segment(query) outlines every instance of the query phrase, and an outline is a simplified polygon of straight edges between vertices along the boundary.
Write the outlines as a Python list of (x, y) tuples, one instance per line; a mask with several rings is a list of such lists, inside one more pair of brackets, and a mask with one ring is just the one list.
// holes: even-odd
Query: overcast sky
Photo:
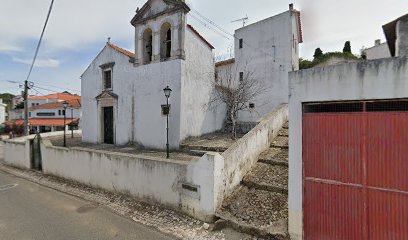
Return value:
[[(243, 23), (231, 23), (231, 21), (249, 15), (249, 24), (288, 10), (288, 6), (292, 1), (297, 9), (301, 11), (304, 43), (300, 46), (302, 58), (311, 58), (315, 48), (319, 47), (324, 51), (341, 51), (345, 41), (350, 40), (353, 52), (358, 54), (362, 46), (371, 47), (376, 39), (384, 39), (381, 26), (408, 12), (408, 0), (390, 0), (384, 1), (370, 0), (215, 0), (187, 0), (196, 16), (195, 10), (210, 19), (232, 34)], [(49, 90), (58, 91), (66, 90), (79, 93), (80, 87), (79, 77), (105, 44), (107, 37), (111, 37), (114, 44), (132, 50), (134, 31), (130, 23), (137, 7), (142, 7), (146, 0), (55, 0), (54, 7), (39, 55), (37, 63), (30, 80), (38, 86), (37, 92), (31, 90), (30, 94), (49, 93)], [(0, 92), (17, 93), (21, 91), (18, 84), (6, 82), (6, 80), (21, 82), (26, 78), (34, 52), (48, 9), (50, 0), (0, 0)], [(187, 20), (215, 46), (217, 55), (225, 53), (233, 41), (222, 37), (191, 17)]]

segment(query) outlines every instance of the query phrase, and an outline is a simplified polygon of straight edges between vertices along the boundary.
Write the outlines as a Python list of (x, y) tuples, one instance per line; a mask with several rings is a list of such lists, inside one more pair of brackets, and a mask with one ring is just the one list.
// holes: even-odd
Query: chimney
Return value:
[(397, 36), (395, 46), (396, 49), (395, 50), (396, 56), (408, 56), (408, 16), (403, 18), (402, 18), (397, 22), (396, 27), (396, 34)]
[(381, 45), (381, 39), (377, 39), (376, 41), (375, 39), (375, 46), (377, 46)]
[(289, 3), (289, 10), (292, 11), (294, 10), (294, 6), (292, 2), (290, 5)]

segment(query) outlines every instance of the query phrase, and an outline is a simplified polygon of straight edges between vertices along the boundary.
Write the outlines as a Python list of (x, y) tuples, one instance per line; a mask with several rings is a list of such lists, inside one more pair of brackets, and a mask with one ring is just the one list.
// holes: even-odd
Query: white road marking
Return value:
[(0, 187), (0, 192), (3, 191), (8, 190), (14, 188), (18, 186), (18, 184), (9, 184), (1, 186)]

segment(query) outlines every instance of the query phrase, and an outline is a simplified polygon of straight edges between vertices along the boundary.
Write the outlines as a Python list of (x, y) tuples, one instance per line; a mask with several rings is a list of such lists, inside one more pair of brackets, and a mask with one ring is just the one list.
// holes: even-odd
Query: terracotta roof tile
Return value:
[[(59, 109), (63, 108), (63, 101), (61, 101), (57, 102), (47, 103), (35, 106), (29, 108), (29, 111), (32, 111), (38, 109)], [(70, 108), (77, 108), (75, 109), (81, 108), (81, 100), (79, 99), (75, 99), (73, 100), (69, 100), (67, 101)]]
[(28, 99), (31, 100), (42, 100), (53, 99), (64, 100), (68, 100), (81, 99), (81, 96), (75, 94), (59, 93), (55, 93), (57, 94), (52, 94), (41, 96), (29, 96)]
[(188, 28), (190, 28), (203, 42), (204, 40), (204, 43), (208, 45), (211, 49), (215, 49), (213, 45), (208, 42), (196, 29), (189, 24), (187, 24)]
[(223, 61), (216, 62), (215, 65), (216, 67), (220, 67), (221, 66), (230, 64), (235, 63), (235, 58), (230, 58), (232, 59), (228, 59)]
[[(64, 126), (64, 119), (62, 118), (32, 118), (30, 119), (29, 120), (29, 125), (32, 126)], [(24, 125), (24, 120), (18, 120), (14, 122), (9, 122), (6, 124), (11, 125), (15, 125), (20, 126)], [(72, 123), (79, 122), (79, 120), (78, 118), (70, 119), (72, 118), (67, 118), (65, 122), (67, 126), (68, 125)]]
[(111, 43), (107, 43), (109, 46), (121, 53), (131, 58), (134, 58), (135, 56), (135, 54), (123, 48), (117, 46)]

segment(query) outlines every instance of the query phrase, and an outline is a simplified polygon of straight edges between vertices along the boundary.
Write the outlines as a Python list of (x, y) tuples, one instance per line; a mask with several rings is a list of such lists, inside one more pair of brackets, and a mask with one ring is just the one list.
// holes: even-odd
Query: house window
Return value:
[(239, 74), (239, 81), (243, 81), (244, 79), (244, 74), (245, 73), (241, 72)]
[(251, 109), (255, 108), (255, 104), (253, 103), (249, 103), (249, 108)]
[(239, 39), (239, 49), (242, 49), (243, 47), (243, 39)]
[(103, 73), (103, 79), (104, 87), (105, 91), (107, 89), (112, 89), (112, 70), (108, 69), (110, 70), (104, 70)]
[(53, 112), (41, 112), (37, 113), (37, 116), (55, 116), (55, 113)]
[(31, 112), (28, 113), (29, 117), (31, 117)]
[(172, 34), (171, 29), (171, 25), (168, 23), (164, 23), (161, 28), (160, 34), (161, 42), (161, 59), (164, 60), (165, 60), (171, 57), (171, 46), (172, 40), (171, 36)]

